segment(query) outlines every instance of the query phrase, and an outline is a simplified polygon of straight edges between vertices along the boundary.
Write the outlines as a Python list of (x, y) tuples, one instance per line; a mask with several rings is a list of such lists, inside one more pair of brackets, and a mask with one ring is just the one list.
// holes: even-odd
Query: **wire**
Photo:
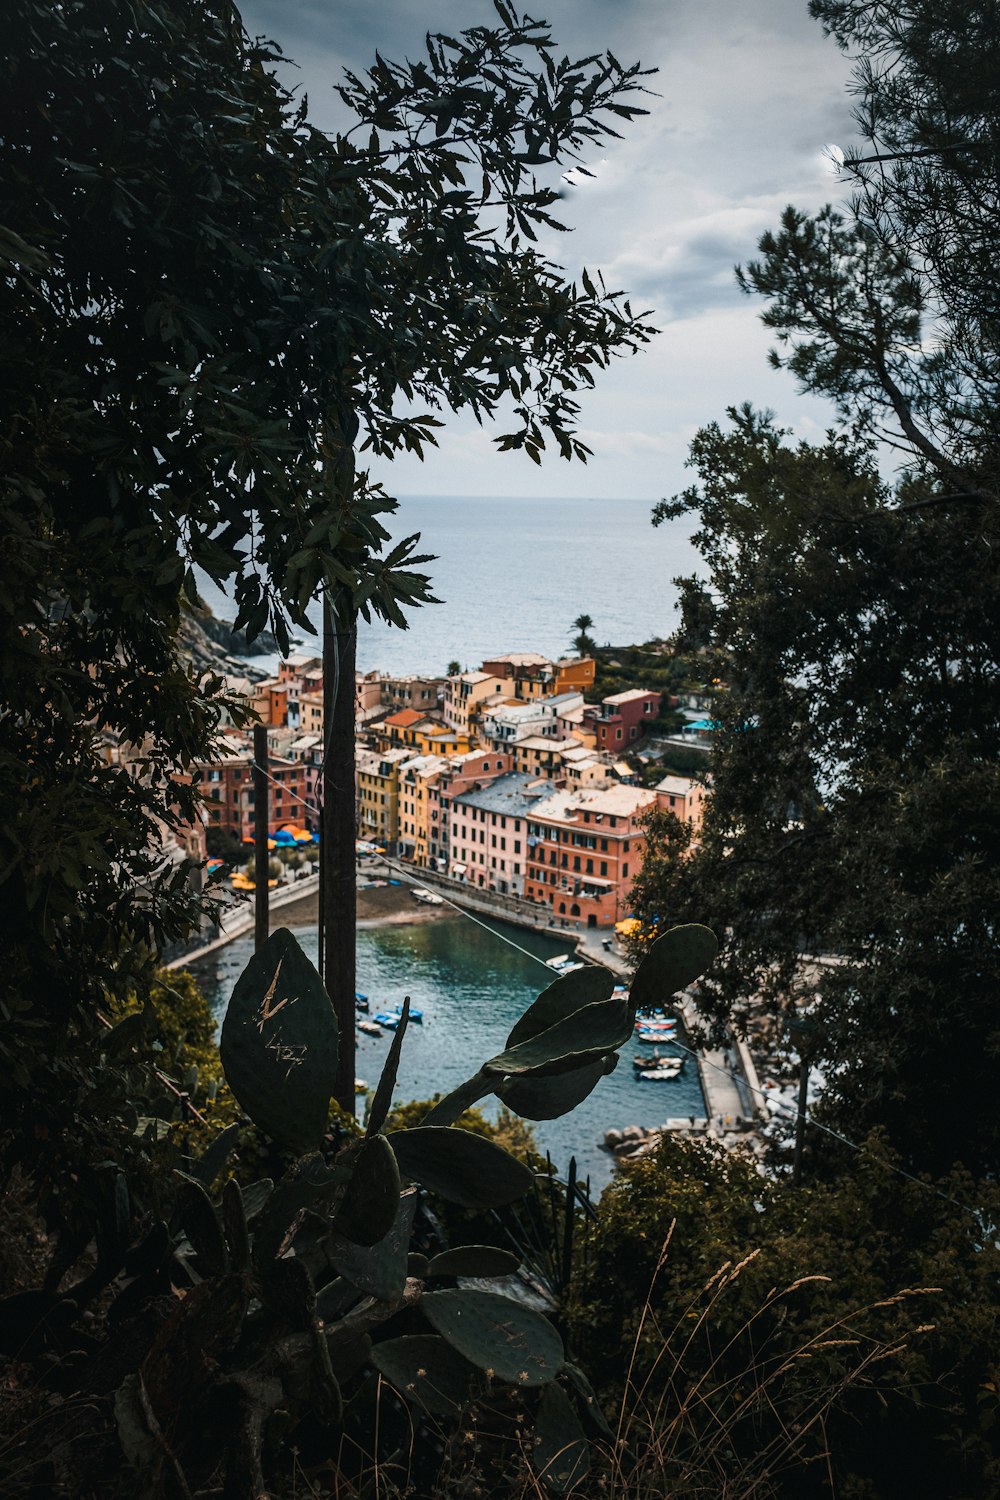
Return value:
[[(801, 1121), (835, 1140), (851, 1150), (881, 1164), (900, 1178), (906, 1178), (906, 1182), (916, 1182), (917, 1186), (923, 1188), (945, 1203), (949, 1203), (965, 1214), (970, 1214), (980, 1225), (984, 1219), (981, 1209), (970, 1209), (968, 1203), (961, 1203), (941, 1191), (922, 1178), (918, 1178), (903, 1167), (898, 1167), (878, 1155), (867, 1146), (862, 1146), (828, 1125), (826, 1125), (809, 1115), (805, 1115), (797, 1108), (791, 1113), (783, 1112), (783, 1117), (793, 1122)], [(552, 975), (552, 971), (546, 961), (527, 948), (523, 948), (505, 933), (499, 932), (487, 922), (482, 921), (465, 907), (438, 891), (445, 906), (449, 906), (468, 921), (474, 922), (475, 926), (481, 927), (500, 941), (506, 943), (508, 948), (513, 948), (527, 959), (531, 959)], [(677, 1047), (687, 1054), (689, 1058), (694, 1058), (699, 1066), (705, 1068), (714, 1068), (715, 1073), (721, 1073), (729, 1079), (730, 1075), (730, 1068), (724, 1068), (717, 1062), (713, 1062), (702, 1053), (694, 1051), (693, 1047), (685, 1047), (681, 1041), (673, 1040), (673, 1046)], [(412, 868), (407, 868), (386, 856), (382, 856), (382, 862), (388, 870), (394, 870), (398, 874), (412, 875)], [(768, 1093), (763, 1089), (758, 1089), (747, 1079), (743, 1079), (744, 1087), (749, 1094), (755, 1094), (767, 1104), (771, 1103)], [(290, 791), (289, 796), (306, 807), (311, 807), (314, 812), (316, 806)], [(264, 772), (269, 781), (274, 781), (274, 776)], [(249, 762), (253, 766), (256, 762)]]
[[(784, 1116), (796, 1122), (801, 1119), (803, 1123), (824, 1133), (859, 1154), (870, 1157), (895, 1174), (927, 1190), (943, 1201), (971, 1216), (982, 1226), (984, 1217), (981, 1210), (971, 1208), (941, 1191), (923, 1179), (888, 1161), (871, 1150), (851, 1140), (843, 1134), (802, 1112), (796, 1107), (793, 1112)], [(482, 921), (446, 896), (441, 895), (441, 900), (472, 922), (490, 932), (501, 941), (551, 971), (544, 959), (522, 947), (506, 935)], [(730, 1078), (730, 1069), (712, 1061), (701, 1053), (672, 1038), (673, 1044), (694, 1059), (701, 1066), (710, 1068)], [(769, 1102), (768, 1092), (752, 1085), (744, 1077), (743, 1082), (748, 1091)], [(382, 863), (401, 874), (413, 874), (387, 857)]]

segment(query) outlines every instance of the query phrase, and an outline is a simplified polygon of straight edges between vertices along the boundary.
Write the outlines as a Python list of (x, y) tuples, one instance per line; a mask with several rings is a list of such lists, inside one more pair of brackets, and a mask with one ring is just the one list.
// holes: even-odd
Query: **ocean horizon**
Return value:
[[(699, 559), (690, 541), (691, 522), (686, 516), (655, 529), (651, 523), (652, 500), (527, 497), (402, 496), (397, 514), (391, 520), (392, 544), (413, 533), (420, 533), (419, 551), (436, 555), (426, 567), (433, 594), (443, 602), (411, 611), (406, 631), (379, 621), (359, 624), (358, 669), (441, 675), (453, 659), (469, 670), (500, 651), (534, 650), (554, 658), (572, 652), (573, 622), (581, 613), (592, 616), (591, 636), (599, 644), (625, 645), (671, 635), (678, 625), (676, 577), (696, 571)], [(232, 619), (232, 603), (206, 579), (201, 592), (218, 617)], [(318, 635), (300, 637), (302, 650), (320, 644)], [(320, 612), (317, 605), (309, 614), (319, 632)], [(268, 658), (254, 658), (268, 668)]]

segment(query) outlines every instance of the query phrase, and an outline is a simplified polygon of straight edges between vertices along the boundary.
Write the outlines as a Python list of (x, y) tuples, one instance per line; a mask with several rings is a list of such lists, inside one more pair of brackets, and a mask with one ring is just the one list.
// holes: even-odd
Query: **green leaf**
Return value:
[(325, 1131), (338, 1051), (338, 1029), (332, 1006), (319, 976), (290, 931), (278, 928), (250, 960), (236, 985), (227, 1010), (220, 1039), (220, 1055), (228, 1083), (236, 1098), (257, 1126), (280, 1143), (300, 1152), (316, 1148)]
[(434, 1328), (462, 1355), (480, 1369), (492, 1371), (500, 1379), (522, 1387), (539, 1386), (553, 1380), (562, 1366), (564, 1355), (562, 1340), (554, 1327), (540, 1314), (508, 1298), (494, 1293), (463, 1289), (425, 1293), (420, 1305)]
[(481, 1395), (485, 1387), (482, 1375), (441, 1336), (423, 1333), (385, 1341), (374, 1347), (370, 1357), (372, 1364), (406, 1401), (418, 1403), (431, 1413), (453, 1417), (472, 1400)]
[(419, 1126), (412, 1129), (393, 1132), (390, 1138), (401, 1170), (410, 1178), (450, 1201), (469, 1208), (487, 1208), (509, 1203), (524, 1195), (532, 1187), (533, 1175), (530, 1169), (491, 1140), (454, 1127)]
[(570, 1112), (590, 1094), (604, 1076), (608, 1075), (617, 1066), (618, 1054), (613, 1052), (571, 1071), (539, 1078), (512, 1076), (504, 1079), (494, 1090), (502, 1102), (523, 1118), (541, 1120), (557, 1118)]
[(489, 1059), (483, 1066), (483, 1071), (498, 1074), (529, 1074), (540, 1075), (572, 1071), (623, 1045), (631, 1037), (634, 1025), (633, 1014), (625, 1001), (612, 999), (587, 1005), (543, 1032)]
[(551, 1382), (543, 1391), (535, 1421), (535, 1445), (533, 1457), (541, 1479), (548, 1489), (562, 1494), (583, 1479), (590, 1467), (589, 1445), (569, 1397), (557, 1382)]
[(338, 1159), (338, 1165), (349, 1164), (351, 1175), (333, 1224), (334, 1231), (357, 1245), (372, 1246), (390, 1232), (396, 1216), (400, 1193), (400, 1176), (394, 1149), (385, 1135), (375, 1135), (347, 1148)]
[(389, 1111), (396, 1079), (402, 1044), (409, 1018), (409, 997), (405, 996), (401, 1016), (393, 1038), (370, 1109), (366, 1133), (370, 1137), (380, 1131)]
[(484, 1277), (499, 1277), (513, 1274), (519, 1269), (521, 1262), (519, 1257), (501, 1248), (488, 1245), (465, 1245), (448, 1250), (433, 1257), (427, 1267), (427, 1276)]
[(713, 963), (718, 951), (718, 942), (712, 930), (700, 924), (686, 924), (669, 930), (655, 941), (640, 963), (632, 983), (629, 999), (633, 1011), (658, 1008), (696, 979)]
[(202, 1277), (221, 1276), (228, 1268), (228, 1252), (216, 1212), (204, 1188), (198, 1182), (188, 1179), (180, 1184), (178, 1195), (178, 1212), (183, 1229), (197, 1256), (197, 1270)]
[(327, 1239), (327, 1252), (337, 1272), (354, 1287), (385, 1302), (396, 1302), (401, 1298), (408, 1272), (409, 1244), (416, 1210), (417, 1196), (414, 1187), (401, 1192), (394, 1221), (388, 1233), (372, 1246), (359, 1245), (334, 1232)]
[(562, 1372), (575, 1390), (585, 1425), (589, 1426), (593, 1434), (614, 1443), (615, 1435), (587, 1377), (576, 1365), (566, 1361)]
[(589, 964), (558, 977), (544, 989), (519, 1019), (507, 1038), (507, 1048), (512, 1047), (537, 1035), (589, 1004), (608, 999), (613, 992), (614, 979), (610, 972), (602, 967)]

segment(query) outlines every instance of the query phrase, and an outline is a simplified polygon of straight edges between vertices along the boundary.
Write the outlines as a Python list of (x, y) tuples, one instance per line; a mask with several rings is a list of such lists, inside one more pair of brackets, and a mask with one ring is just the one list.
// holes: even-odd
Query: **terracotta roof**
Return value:
[(390, 726), (403, 728), (410, 727), (424, 719), (425, 715), (413, 709), (403, 709), (386, 717), (385, 724)]

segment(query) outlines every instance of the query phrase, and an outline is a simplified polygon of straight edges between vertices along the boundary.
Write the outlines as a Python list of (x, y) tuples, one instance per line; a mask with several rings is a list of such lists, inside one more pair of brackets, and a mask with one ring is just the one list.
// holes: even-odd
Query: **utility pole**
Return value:
[(269, 757), (266, 725), (258, 724), (253, 729), (254, 760), (253, 779), (255, 812), (254, 818), (255, 872), (255, 950), (259, 950), (267, 940), (269, 933), (269, 888), (268, 884), (269, 862), (268, 838), (269, 820)]

